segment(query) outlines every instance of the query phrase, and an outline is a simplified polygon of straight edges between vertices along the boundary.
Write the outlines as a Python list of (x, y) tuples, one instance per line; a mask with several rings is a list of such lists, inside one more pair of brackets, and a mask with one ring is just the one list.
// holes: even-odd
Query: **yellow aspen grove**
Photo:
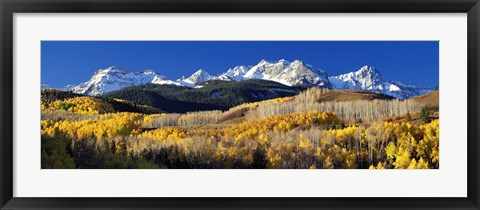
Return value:
[[(57, 100), (44, 100), (41, 105), (42, 168), (54, 168), (58, 166), (66, 168), (174, 168), (201, 169), (229, 168), (256, 169), (260, 168), (285, 169), (439, 169), (439, 131), (440, 121), (437, 116), (432, 116), (425, 121), (419, 118), (420, 105), (410, 100), (398, 100), (318, 101), (324, 97), (331, 95), (333, 90), (310, 88), (295, 96), (242, 104), (224, 111), (216, 110), (175, 113), (150, 112), (146, 113), (120, 112), (114, 110), (119, 107), (115, 103), (126, 103), (121, 99), (109, 99), (107, 104), (101, 97), (78, 96)], [(411, 119), (406, 120), (407, 112)]]
[(114, 112), (113, 107), (109, 104), (99, 99), (94, 98), (85, 96), (80, 97), (76, 97), (63, 100), (58, 100), (51, 102), (42, 102), (41, 106), (42, 110), (66, 110), (69, 112), (80, 114), (100, 114)]

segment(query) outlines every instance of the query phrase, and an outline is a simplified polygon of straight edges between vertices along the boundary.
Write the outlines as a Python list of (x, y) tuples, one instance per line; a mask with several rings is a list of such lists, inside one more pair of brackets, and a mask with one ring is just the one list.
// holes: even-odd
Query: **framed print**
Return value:
[(388, 208), (403, 209), (478, 209), (478, 69), (478, 20), (479, 6), (477, 0), (457, 1), (321, 1), (197, 1), (1, 1), (2, 20), (1, 145), (1, 209), (68, 209), (72, 208), (99, 209), (208, 209), (212, 208), (229, 209), (322, 209)]

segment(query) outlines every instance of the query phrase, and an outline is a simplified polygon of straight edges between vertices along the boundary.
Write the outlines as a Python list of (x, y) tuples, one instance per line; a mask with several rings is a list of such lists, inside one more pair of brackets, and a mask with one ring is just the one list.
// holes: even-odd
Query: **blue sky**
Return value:
[(53, 87), (61, 87), (71, 84), (77, 84), (87, 81), (96, 70), (112, 66), (122, 67), (131, 71), (154, 70), (174, 81), (183, 75), (188, 76), (202, 68), (214, 76), (238, 65), (256, 65), (261, 59), (272, 60), (286, 59), (291, 61), (300, 60), (324, 70), (331, 76), (358, 70), (361, 66), (368, 65), (375, 66), (385, 78), (419, 86), (432, 87), (438, 84), (439, 78), (439, 43), (435, 41), (41, 41), (41, 69), (42, 83), (48, 84)]

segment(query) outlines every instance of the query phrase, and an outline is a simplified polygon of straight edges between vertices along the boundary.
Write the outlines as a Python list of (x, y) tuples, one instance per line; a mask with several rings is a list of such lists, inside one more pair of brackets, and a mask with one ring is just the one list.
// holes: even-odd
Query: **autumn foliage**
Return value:
[[(432, 169), (439, 168), (439, 119), (396, 121), (370, 118), (366, 115), (360, 115), (367, 121), (359, 123), (343, 117), (347, 113), (357, 113), (365, 108), (353, 106), (339, 114), (331, 110), (310, 109), (309, 105), (316, 104), (316, 98), (323, 93), (319, 89), (310, 90), (296, 97), (281, 98), (257, 103), (245, 104), (226, 111), (206, 111), (181, 114), (177, 113), (162, 114), (112, 113), (112, 107), (94, 98), (84, 96), (43, 103), (41, 127), (42, 143), (42, 168), (216, 168), (329, 169)], [(402, 117), (403, 112), (414, 113), (416, 105), (401, 102), (373, 101), (371, 105), (385, 104), (383, 115)], [(237, 116), (240, 120), (236, 123), (221, 124), (221, 118), (239, 110), (244, 110), (244, 115)], [(281, 113), (258, 114), (266, 107), (282, 106), (282, 110), (289, 105), (296, 105), (291, 110)], [(388, 112), (387, 107), (396, 107), (394, 111)], [(304, 109), (298, 108), (301, 104), (305, 105)]]
[(72, 113), (81, 114), (99, 114), (113, 112), (113, 108), (110, 104), (106, 103), (99, 99), (91, 97), (84, 96), (82, 97), (76, 97), (62, 100), (58, 100), (51, 102), (42, 102), (41, 107), (42, 110), (48, 110), (52, 111), (57, 110), (65, 110)]

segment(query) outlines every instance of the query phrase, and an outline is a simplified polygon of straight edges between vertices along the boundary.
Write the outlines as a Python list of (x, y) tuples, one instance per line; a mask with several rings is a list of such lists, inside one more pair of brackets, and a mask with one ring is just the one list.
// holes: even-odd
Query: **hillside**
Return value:
[(428, 109), (432, 111), (439, 111), (439, 91), (435, 91), (422, 95), (418, 96), (408, 99), (414, 101), (420, 104), (423, 104)]
[[(104, 105), (111, 107), (113, 112), (125, 112), (144, 113), (149, 114), (160, 113), (164, 113), (165, 111), (152, 107), (140, 104), (134, 103), (124, 100), (124, 101), (117, 99), (108, 99), (91, 96), (81, 95), (83, 94), (77, 94), (70, 91), (66, 91), (51, 89), (44, 89), (41, 93), (41, 98), (42, 106), (49, 104), (57, 103), (62, 105), (54, 109), (66, 109), (70, 106), (76, 106), (71, 103), (66, 101), (82, 97), (89, 100), (96, 101)], [(67, 106), (63, 105), (67, 104)]]
[(371, 91), (357, 90), (329, 90), (324, 93), (318, 97), (317, 101), (319, 102), (334, 101), (346, 101), (367, 100), (373, 100), (377, 99), (380, 100), (390, 100), (395, 99), (394, 97), (378, 93), (370, 92)]
[(121, 90), (105, 93), (102, 97), (106, 99), (110, 99), (114, 98), (127, 100), (138, 104), (142, 104), (154, 107), (169, 112), (183, 113), (186, 112), (208, 110), (226, 110), (230, 108), (244, 103), (253, 102), (282, 97), (295, 95), (306, 88), (296, 86), (292, 87), (270, 81), (252, 79), (238, 82), (214, 80), (205, 82), (201, 84), (202, 88), (191, 88), (182, 86), (149, 84), (125, 88)]
[(71, 98), (83, 96), (82, 94), (78, 94), (70, 91), (66, 91), (58, 90), (50, 88), (46, 88), (41, 91), (41, 102), (52, 102), (58, 100), (63, 100)]
[[(342, 92), (314, 87), (306, 90), (294, 96), (241, 104), (224, 112), (218, 110), (181, 113), (143, 114), (121, 111), (111, 104), (134, 104), (121, 99), (102, 98), (47, 90), (43, 92), (41, 130), (41, 169), (57, 168), (102, 169), (162, 168), (181, 169), (256, 169), (275, 168), (292, 169), (296, 168), (309, 169), (437, 169), (439, 165), (439, 117), (430, 115), (427, 120), (422, 120), (418, 111), (424, 106), (407, 100), (362, 100), (370, 98), (382, 98), (382, 95), (355, 91)], [(158, 85), (150, 87), (137, 87), (137, 92), (131, 90), (132, 96), (143, 96), (151, 100), (162, 99), (172, 103), (171, 95), (165, 94), (161, 99), (159, 93), (168, 93), (176, 88)], [(182, 92), (199, 91), (191, 88), (177, 89), (176, 96), (180, 96)], [(218, 93), (218, 84), (203, 84)], [(149, 108), (149, 106), (135, 104), (133, 107)], [(259, 86), (256, 90), (260, 92), (266, 86)], [(187, 102), (175, 102), (178, 107)], [(249, 83), (252, 88), (256, 85)]]

